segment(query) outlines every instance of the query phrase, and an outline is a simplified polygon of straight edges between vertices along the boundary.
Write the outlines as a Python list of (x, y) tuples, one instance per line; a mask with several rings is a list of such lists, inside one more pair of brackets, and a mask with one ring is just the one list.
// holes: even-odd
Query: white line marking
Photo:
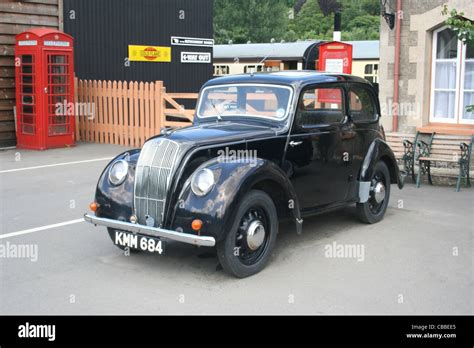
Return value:
[(54, 228), (65, 226), (74, 224), (84, 222), (83, 218), (80, 219), (72, 220), (55, 224), (40, 227), (24, 230), (0, 235), (0, 239), (3, 239), (17, 236), (41, 231)]
[(5, 173), (23, 171), (50, 167), (61, 166), (69, 165), (86, 163), (102, 161), (111, 160), (115, 157), (109, 157), (105, 158), (102, 158), (87, 160), (71, 162), (53, 164), (38, 166), (13, 169), (12, 169), (0, 171), (0, 174)]

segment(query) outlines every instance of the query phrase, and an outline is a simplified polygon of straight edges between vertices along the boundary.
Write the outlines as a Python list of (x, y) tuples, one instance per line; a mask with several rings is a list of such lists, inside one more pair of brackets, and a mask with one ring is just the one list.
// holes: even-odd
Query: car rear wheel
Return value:
[(376, 223), (382, 220), (385, 214), (389, 202), (390, 194), (390, 174), (386, 165), (382, 160), (376, 163), (371, 180), (371, 187), (368, 201), (364, 203), (357, 203), (357, 213), (360, 220), (365, 223), (372, 224)]
[(225, 271), (239, 278), (244, 278), (260, 272), (265, 266), (269, 259), (274, 248), (278, 231), (278, 218), (275, 205), (270, 197), (265, 192), (253, 190), (249, 192), (241, 202), (236, 214), (231, 228), (224, 240), (217, 244), (217, 252), (220, 263)]

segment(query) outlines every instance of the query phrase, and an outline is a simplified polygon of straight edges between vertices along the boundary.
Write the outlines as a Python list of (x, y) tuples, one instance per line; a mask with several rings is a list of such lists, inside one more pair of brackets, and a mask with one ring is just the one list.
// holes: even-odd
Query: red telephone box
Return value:
[(36, 28), (16, 35), (15, 58), (16, 100), (17, 130), (17, 147), (21, 148), (42, 150), (50, 148), (69, 146), (74, 144), (74, 130), (75, 126), (74, 111), (74, 77), (73, 54), (73, 37), (53, 29), (43, 28)]

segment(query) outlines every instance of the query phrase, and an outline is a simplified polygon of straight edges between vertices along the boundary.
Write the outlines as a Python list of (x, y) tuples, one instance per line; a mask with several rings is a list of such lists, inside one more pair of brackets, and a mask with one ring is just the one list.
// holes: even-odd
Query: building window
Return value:
[(474, 104), (474, 50), (471, 43), (463, 44), (458, 38), (455, 32), (449, 28), (444, 27), (433, 32), (433, 50), (432, 73), (431, 104), (430, 121), (436, 123), (441, 123), (464, 124), (474, 123), (474, 114), (466, 110), (466, 106)]
[(378, 81), (378, 64), (366, 64), (364, 70), (364, 78), (367, 80), (372, 83), (377, 83)]
[(227, 75), (230, 73), (230, 67), (227, 65), (214, 65), (214, 76), (218, 76)]
[(262, 72), (263, 70), (263, 65), (246, 65), (244, 68), (244, 73), (251, 73)]

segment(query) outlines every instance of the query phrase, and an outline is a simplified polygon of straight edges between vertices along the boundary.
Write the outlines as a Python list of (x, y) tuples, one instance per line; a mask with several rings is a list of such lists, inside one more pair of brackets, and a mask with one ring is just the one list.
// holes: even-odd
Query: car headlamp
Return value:
[(115, 162), (114, 162), (111, 167), (109, 171), (109, 182), (113, 185), (117, 186), (123, 183), (126, 178), (128, 174), (128, 163), (124, 160), (119, 160)]
[(191, 180), (191, 188), (194, 194), (198, 196), (203, 196), (211, 191), (215, 184), (215, 180), (214, 173), (209, 169), (205, 168), (197, 171), (193, 176)]

